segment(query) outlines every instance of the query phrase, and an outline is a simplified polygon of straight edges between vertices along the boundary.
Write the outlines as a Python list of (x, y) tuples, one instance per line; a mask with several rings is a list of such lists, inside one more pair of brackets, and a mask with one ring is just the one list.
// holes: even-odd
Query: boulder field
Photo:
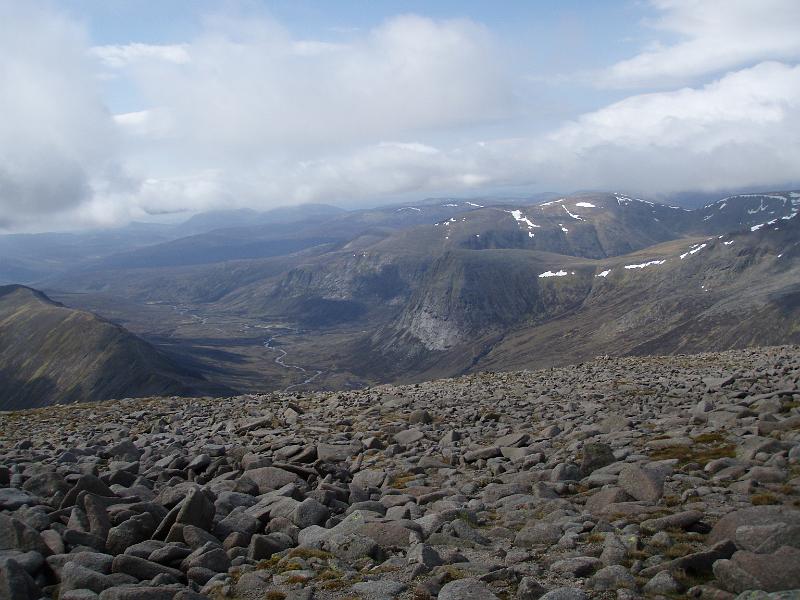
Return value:
[(0, 413), (0, 598), (10, 600), (356, 599), (477, 599), (690, 598), (729, 599), (800, 598), (800, 347), (788, 346), (669, 357), (602, 358), (569, 367), (528, 372), (485, 373), (406, 386), (383, 386), (352, 391), (254, 395), (218, 399), (141, 398)]

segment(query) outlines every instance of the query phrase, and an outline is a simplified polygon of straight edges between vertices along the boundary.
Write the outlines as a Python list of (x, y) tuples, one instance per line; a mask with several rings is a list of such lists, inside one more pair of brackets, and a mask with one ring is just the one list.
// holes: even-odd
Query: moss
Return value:
[(393, 475), (389, 480), (387, 484), (389, 488), (402, 488), (406, 487), (406, 484), (416, 479), (417, 475), (405, 472), (405, 473)]
[(263, 560), (258, 562), (255, 566), (256, 570), (272, 570), (276, 568), (281, 558), (277, 556), (273, 556), (268, 559)]
[(687, 555), (692, 553), (695, 549), (690, 545), (686, 543), (677, 543), (670, 547), (665, 551), (665, 556), (671, 559), (680, 558)]
[(331, 580), (327, 580), (323, 582), (319, 585), (320, 588), (326, 590), (333, 591), (345, 589), (350, 587), (350, 583), (342, 579), (333, 579)]
[(447, 583), (467, 577), (467, 573), (458, 568), (447, 565), (441, 568), (442, 584)]
[(719, 432), (709, 432), (707, 433), (701, 434), (693, 438), (695, 443), (704, 444), (718, 444), (726, 442), (724, 435)]
[(332, 558), (332, 554), (322, 550), (306, 548), (293, 548), (287, 555), (288, 558), (300, 558), (305, 559), (316, 558), (324, 560)]
[(694, 444), (689, 447), (681, 446), (669, 447), (656, 450), (649, 454), (652, 460), (660, 460), (677, 459), (679, 466), (684, 466), (694, 462), (702, 466), (713, 460), (721, 458), (730, 458), (735, 457), (736, 446), (728, 443), (724, 435), (718, 432), (710, 432), (693, 437)]
[(779, 498), (773, 494), (767, 492), (763, 492), (765, 493), (753, 494), (750, 498), (751, 504), (755, 506), (768, 505), (782, 504)]
[(605, 539), (605, 535), (602, 533), (590, 533), (585, 540), (587, 544), (588, 543), (604, 543)]
[(298, 562), (290, 560), (280, 565), (281, 572), (293, 571), (300, 570), (304, 570), (305, 566)]
[(344, 574), (340, 571), (336, 569), (326, 569), (318, 574), (317, 577), (320, 580), (325, 581), (329, 580), (340, 579), (344, 577)]

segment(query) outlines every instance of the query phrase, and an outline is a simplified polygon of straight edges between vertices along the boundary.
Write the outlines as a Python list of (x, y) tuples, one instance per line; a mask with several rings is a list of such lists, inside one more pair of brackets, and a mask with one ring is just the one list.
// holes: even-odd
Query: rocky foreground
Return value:
[(222, 399), (152, 398), (66, 406), (0, 415), (0, 599), (125, 600), (395, 598), (444, 600), (626, 598), (800, 598), (800, 346), (662, 358), (601, 359), (571, 367), (533, 372), (483, 374), (410, 386), (386, 386), (351, 392), (250, 396)]

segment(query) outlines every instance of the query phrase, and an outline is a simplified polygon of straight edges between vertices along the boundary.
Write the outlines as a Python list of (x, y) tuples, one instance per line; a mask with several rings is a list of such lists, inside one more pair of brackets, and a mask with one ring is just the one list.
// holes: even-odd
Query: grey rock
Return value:
[(46, 556), (51, 553), (49, 548), (45, 543), (38, 531), (21, 521), (5, 514), (0, 514), (0, 550), (15, 550), (23, 552), (34, 551)]
[(141, 513), (130, 518), (119, 525), (110, 529), (106, 543), (106, 547), (109, 553), (116, 555), (124, 552), (128, 547), (145, 540), (149, 539), (155, 530), (156, 526), (155, 519), (148, 513)]
[(394, 440), (402, 446), (408, 446), (424, 438), (424, 433), (418, 429), (409, 429), (396, 433), (394, 436)]
[(13, 560), (26, 570), (32, 576), (36, 574), (46, 561), (40, 553), (33, 551), (23, 552), (6, 550), (4, 551), (0, 551), (0, 563), (10, 559)]
[(305, 498), (295, 509), (291, 517), (292, 522), (302, 529), (314, 525), (322, 525), (330, 517), (330, 509), (313, 498)]
[(8, 559), (0, 562), (0, 597), (4, 600), (38, 600), (43, 594), (34, 580), (14, 559)]
[(437, 599), (440, 600), (498, 600), (497, 596), (491, 592), (487, 585), (477, 579), (471, 578), (466, 578), (450, 582), (444, 585), (439, 592)]
[(682, 584), (675, 579), (672, 574), (666, 571), (662, 571), (654, 576), (644, 585), (643, 589), (647, 594), (662, 595), (676, 595), (682, 593), (684, 589)]
[(163, 574), (167, 574), (177, 581), (183, 580), (183, 574), (178, 570), (138, 557), (125, 554), (120, 554), (114, 558), (112, 566), (112, 572), (117, 573), (123, 573), (131, 576), (141, 581), (152, 579), (157, 576)]
[(731, 540), (735, 539), (737, 529), (741, 526), (754, 526), (771, 525), (777, 523), (781, 523), (788, 527), (800, 525), (800, 511), (781, 506), (754, 506), (732, 512), (721, 518), (712, 529), (708, 537), (708, 543), (714, 544), (726, 539)]
[(548, 546), (553, 544), (561, 538), (563, 532), (560, 525), (549, 523), (537, 523), (532, 526), (524, 528), (518, 532), (513, 542), (514, 546), (529, 548), (538, 545), (544, 545)]
[(565, 587), (561, 587), (550, 591), (541, 596), (540, 600), (586, 600), (587, 598), (586, 594), (579, 588)]
[(293, 473), (277, 467), (263, 467), (245, 471), (243, 475), (253, 481), (258, 486), (259, 494), (264, 494), (278, 489), (288, 484), (301, 481), (300, 477)]
[(611, 565), (601, 569), (591, 577), (587, 584), (590, 588), (598, 590), (636, 589), (636, 580), (626, 567), (619, 565)]
[(89, 589), (97, 594), (114, 585), (114, 580), (107, 575), (93, 570), (77, 563), (70, 561), (65, 564), (61, 571), (61, 584), (60, 589), (62, 593), (67, 590), (84, 589)]
[(611, 447), (607, 444), (596, 442), (584, 444), (582, 451), (583, 456), (581, 461), (580, 468), (583, 475), (587, 476), (596, 470), (611, 464), (616, 461)]
[(266, 535), (252, 535), (248, 549), (248, 558), (256, 561), (268, 559), (274, 554), (288, 548), (284, 539), (273, 533)]
[(192, 525), (208, 531), (211, 529), (216, 509), (214, 504), (203, 491), (195, 488), (190, 490), (182, 503), (180, 508), (176, 516), (175, 522), (187, 525)]
[(651, 468), (642, 467), (638, 465), (629, 464), (624, 466), (620, 473), (618, 481), (620, 487), (628, 494), (637, 500), (648, 502), (655, 502), (659, 500), (663, 494), (664, 484), (664, 476), (661, 472)]
[(444, 560), (434, 548), (426, 544), (419, 543), (411, 546), (406, 554), (406, 558), (409, 563), (418, 564), (430, 569), (440, 565), (444, 564)]
[(170, 588), (149, 586), (127, 585), (107, 589), (99, 594), (100, 600), (172, 600), (177, 590)]
[(597, 569), (601, 567), (602, 563), (598, 558), (584, 556), (582, 557), (574, 557), (562, 559), (555, 562), (551, 565), (550, 570), (565, 575), (569, 575), (575, 577), (586, 577), (590, 575)]
[(546, 593), (547, 589), (532, 577), (523, 577), (520, 581), (517, 589), (516, 600), (537, 600)]
[(352, 586), (351, 590), (366, 600), (392, 600), (398, 597), (401, 593), (407, 589), (407, 585), (396, 581), (383, 579), (385, 580), (370, 581), (357, 583)]
[(25, 505), (35, 505), (41, 503), (40, 499), (29, 493), (20, 489), (11, 487), (12, 488), (0, 488), (0, 510), (9, 510), (13, 511)]
[(744, 525), (737, 528), (733, 540), (740, 549), (757, 553), (772, 553), (782, 546), (792, 546), (800, 548), (800, 524), (791, 525), (781, 522), (768, 525)]
[(704, 517), (703, 513), (693, 510), (676, 513), (660, 518), (644, 520), (641, 524), (641, 529), (647, 533), (654, 533), (668, 529), (676, 528), (685, 529), (698, 522)]
[(367, 536), (355, 533), (336, 533), (326, 539), (322, 547), (338, 558), (348, 561), (355, 561), (359, 559), (368, 557), (375, 558), (381, 556), (380, 547), (374, 540)]
[(409, 414), (408, 422), (412, 424), (429, 424), (433, 422), (433, 418), (427, 410), (423, 409), (416, 409)]
[(233, 532), (242, 532), (249, 535), (254, 534), (262, 530), (263, 526), (259, 520), (247, 512), (247, 509), (243, 507), (237, 507), (215, 526), (214, 532), (219, 539), (224, 539)]
[(195, 567), (206, 569), (216, 572), (226, 572), (230, 566), (230, 558), (224, 550), (218, 547), (208, 545), (196, 550), (181, 562), (181, 569), (185, 571)]
[(720, 560), (714, 563), (713, 568), (714, 574), (721, 586), (728, 591), (739, 593), (749, 590), (761, 590), (769, 592), (800, 589), (800, 549), (784, 546), (771, 554), (759, 554), (743, 551), (736, 552), (730, 560)]

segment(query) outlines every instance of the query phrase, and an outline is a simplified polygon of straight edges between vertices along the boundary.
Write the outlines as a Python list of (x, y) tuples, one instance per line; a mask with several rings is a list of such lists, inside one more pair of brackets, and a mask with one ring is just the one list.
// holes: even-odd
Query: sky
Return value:
[(0, 232), (108, 228), (135, 221), (181, 219), (200, 211), (249, 207), (260, 210), (312, 201), (354, 207), (432, 196), (523, 195), (541, 191), (616, 190), (656, 198), (687, 191), (707, 192), (797, 184), (800, 177), (800, 4), (797, 0), (633, 0), (409, 1), (103, 0), (0, 0)]

